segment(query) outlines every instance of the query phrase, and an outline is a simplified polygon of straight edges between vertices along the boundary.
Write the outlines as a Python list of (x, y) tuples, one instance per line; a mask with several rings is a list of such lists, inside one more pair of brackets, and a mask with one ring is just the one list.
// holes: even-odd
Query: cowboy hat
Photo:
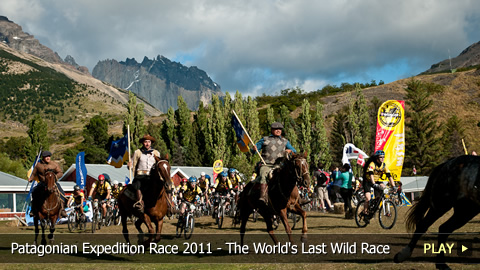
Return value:
[(155, 143), (156, 139), (155, 141), (155, 138), (148, 134), (145, 135), (141, 138), (140, 138), (139, 142), (142, 143), (143, 143), (144, 140), (149, 140), (153, 143)]

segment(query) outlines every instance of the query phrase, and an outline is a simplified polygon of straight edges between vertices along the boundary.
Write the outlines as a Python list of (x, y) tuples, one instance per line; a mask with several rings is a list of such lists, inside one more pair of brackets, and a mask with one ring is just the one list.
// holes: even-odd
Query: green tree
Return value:
[(171, 155), (169, 152), (166, 144), (162, 138), (161, 131), (161, 125), (155, 125), (150, 120), (148, 124), (146, 127), (146, 133), (151, 135), (152, 136), (156, 139), (155, 145), (152, 146), (159, 151), (161, 155), (166, 155), (167, 153), (170, 157)]
[(406, 153), (405, 168), (412, 168), (415, 164), (418, 174), (423, 175), (428, 175), (435, 166), (442, 162), (442, 137), (438, 135), (442, 129), (442, 125), (437, 123), (437, 114), (431, 110), (433, 103), (428, 85), (413, 79), (407, 83), (406, 104), (410, 107), (406, 112)]
[(48, 138), (48, 130), (47, 123), (41, 119), (43, 118), (38, 113), (28, 122), (28, 128), (27, 133), (29, 138), (25, 146), (25, 151), (27, 155), (27, 164), (31, 164), (36, 157), (39, 149), (48, 150), (50, 145)]
[(331, 148), (333, 157), (332, 160), (341, 160), (343, 155), (343, 148), (347, 142), (346, 138), (348, 133), (347, 133), (345, 124), (348, 120), (348, 116), (346, 112), (349, 108), (343, 108), (335, 113), (333, 127), (331, 134), (331, 143), (332, 147)]
[(169, 107), (168, 111), (167, 112), (167, 117), (162, 123), (162, 136), (167, 145), (169, 151), (172, 155), (176, 152), (175, 135), (175, 113), (172, 107)]
[(145, 131), (144, 120), (144, 104), (137, 104), (136, 98), (134, 94), (129, 90), (129, 99), (127, 105), (127, 112), (125, 116), (124, 124), (123, 129), (123, 133), (126, 134), (128, 125), (130, 128), (130, 137), (132, 149), (140, 148), (141, 146), (139, 142), (140, 138), (144, 136)]
[(452, 158), (461, 155), (465, 154), (462, 142), (462, 139), (465, 138), (465, 128), (463, 122), (456, 115), (452, 115), (448, 120), (445, 126), (445, 130), (443, 138), (444, 140), (444, 148), (447, 158)]
[(325, 127), (325, 123), (323, 113), (323, 105), (317, 101), (315, 113), (314, 118), (314, 124), (315, 122), (314, 128), (312, 131), (313, 142), (312, 145), (312, 155), (313, 168), (317, 166), (320, 161), (324, 166), (324, 168), (330, 168), (332, 161), (330, 150), (330, 146), (328, 140)]
[(209, 164), (213, 164), (214, 160), (221, 159), (226, 164), (228, 164), (228, 159), (226, 134), (225, 125), (224, 110), (222, 106), (221, 102), (218, 96), (214, 95), (212, 98), (212, 103), (209, 107), (209, 113), (210, 117), (208, 120), (208, 125), (211, 136), (211, 140), (209, 140)]
[(178, 108), (176, 112), (176, 116), (177, 130), (176, 134), (179, 139), (180, 147), (188, 149), (190, 144), (190, 137), (192, 130), (192, 125), (190, 119), (191, 118), (190, 111), (187, 104), (184, 100), (182, 96), (179, 95), (177, 99), (177, 104)]
[(310, 163), (311, 159), (310, 161), (312, 138), (311, 120), (310, 109), (310, 104), (307, 99), (304, 99), (302, 105), (302, 113), (300, 117), (301, 134), (300, 141), (300, 147), (303, 152), (307, 152), (308, 154), (307, 159), (307, 163), (311, 164)]
[(276, 122), (275, 121), (275, 117), (274, 110), (272, 106), (269, 106), (267, 109), (267, 118), (266, 116), (267, 122), (265, 124), (265, 133), (268, 134), (270, 133), (272, 123)]
[(23, 179), (27, 179), (27, 170), (19, 160), (11, 160), (7, 153), (0, 153), (0, 171), (17, 176), (18, 177)]
[(290, 112), (287, 106), (283, 105), (280, 108), (280, 116), (284, 126), (283, 135), (289, 140), (291, 144), (294, 148), (298, 147), (298, 137), (295, 130), (296, 129), (296, 125), (295, 121), (291, 118), (290, 113)]
[(89, 145), (106, 150), (110, 148), (107, 144), (109, 139), (108, 130), (108, 125), (105, 119), (101, 115), (96, 115), (89, 120), (89, 122), (83, 129), (84, 144)]

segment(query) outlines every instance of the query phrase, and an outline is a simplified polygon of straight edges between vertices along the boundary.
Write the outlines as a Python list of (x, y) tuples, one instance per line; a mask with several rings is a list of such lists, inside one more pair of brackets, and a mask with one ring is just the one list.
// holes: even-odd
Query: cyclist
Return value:
[[(213, 193), (217, 195), (223, 196), (227, 196), (227, 200), (226, 201), (228, 202), (229, 195), (234, 195), (232, 188), (232, 183), (228, 179), (227, 172), (223, 172), (219, 174), (219, 178), (216, 183), (213, 190)], [(214, 206), (214, 210), (212, 216), (214, 219), (215, 217), (215, 211), (218, 207), (219, 201), (215, 199)]]
[(73, 207), (81, 205), (81, 207), (79, 207), (81, 215), (83, 216), (84, 212), (84, 209), (83, 209), (86, 204), (85, 200), (84, 199), (84, 193), (83, 193), (78, 185), (75, 185), (74, 187), (74, 191), (72, 195), (69, 199), (67, 203), (67, 205), (71, 205), (69, 204), (73, 203)]
[(204, 171), (203, 173), (202, 171), (201, 176), (198, 180), (198, 185), (202, 191), (201, 202), (204, 203), (206, 202), (208, 206), (210, 204), (209, 199), (209, 192), (210, 194), (209, 185), (210, 187), (209, 179), (206, 178), (206, 175)]
[[(105, 181), (105, 178), (103, 174), (102, 174), (98, 176), (98, 180), (93, 184), (90, 190), (88, 200), (90, 201), (92, 200), (92, 196), (93, 194), (94, 201), (102, 200), (106, 200), (110, 199), (111, 193), (111, 187), (109, 183)], [(103, 218), (105, 218), (106, 212), (106, 204), (102, 202), (101, 206), (103, 210)]]
[(233, 168), (230, 168), (228, 171), (228, 179), (231, 183), (233, 187), (233, 188), (238, 189), (239, 184), (242, 182), (242, 181), (239, 175), (237, 170)]
[(193, 176), (188, 179), (187, 189), (183, 190), (181, 194), (181, 198), (182, 202), (180, 208), (180, 217), (183, 217), (184, 211), (185, 213), (186, 204), (185, 202), (191, 203), (195, 203), (196, 198), (202, 194), (202, 191), (198, 185), (197, 187), (197, 178)]
[(118, 181), (117, 180), (113, 180), (115, 181), (112, 181), (112, 190), (111, 194), (114, 199), (118, 200), (119, 195), (123, 188), (120, 186)]
[(385, 152), (382, 150), (377, 150), (373, 156), (367, 160), (366, 166), (364, 168), (363, 184), (365, 196), (366, 197), (365, 204), (365, 209), (368, 209), (371, 196), (371, 188), (374, 187), (375, 196), (377, 197), (380, 195), (378, 189), (383, 190), (385, 186), (380, 178), (385, 174), (388, 179), (392, 188), (394, 189), (395, 185), (392, 177), (388, 168), (384, 162)]

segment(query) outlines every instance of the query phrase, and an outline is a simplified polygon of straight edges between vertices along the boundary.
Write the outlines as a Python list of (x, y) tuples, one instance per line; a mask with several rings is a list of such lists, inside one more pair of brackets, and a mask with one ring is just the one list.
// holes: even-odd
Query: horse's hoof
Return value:
[(404, 261), (410, 257), (412, 253), (412, 251), (408, 246), (404, 248), (394, 256), (394, 262), (396, 263), (400, 263)]
[(35, 245), (37, 245), (37, 241), (35, 240), (33, 243), (33, 245), (37, 246)]
[(50, 239), (49, 244), (52, 245), (54, 244), (54, 239)]
[(306, 243), (308, 239), (306, 235), (302, 235), (301, 237), (301, 241), (302, 243)]
[(47, 243), (47, 241), (46, 240), (42, 240), (41, 243), (41, 245), (45, 246)]

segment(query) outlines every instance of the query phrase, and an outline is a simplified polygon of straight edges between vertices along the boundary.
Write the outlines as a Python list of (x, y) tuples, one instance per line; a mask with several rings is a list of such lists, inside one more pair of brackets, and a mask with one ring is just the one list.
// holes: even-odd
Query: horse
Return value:
[(269, 182), (268, 187), (268, 193), (271, 206), (267, 206), (249, 194), (250, 189), (254, 187), (252, 181), (246, 186), (240, 195), (238, 205), (239, 209), (236, 219), (240, 219), (241, 224), (240, 228), (241, 244), (242, 246), (246, 229), (246, 224), (251, 213), (256, 209), (263, 217), (266, 223), (267, 231), (275, 244), (279, 242), (274, 234), (273, 223), (273, 215), (279, 215), (284, 226), (290, 242), (293, 242), (291, 226), (288, 224), (287, 209), (291, 212), (298, 214), (302, 217), (303, 223), (301, 241), (305, 242), (307, 238), (307, 232), (306, 213), (298, 202), (300, 197), (297, 184), (306, 187), (310, 187), (310, 182), (309, 169), (306, 160), (307, 153), (302, 154), (294, 154), (278, 159), (284, 164), (280, 168), (276, 168), (272, 173), (272, 178)]
[[(438, 245), (444, 244), (451, 233), (463, 226), (480, 212), (480, 157), (475, 156), (464, 155), (449, 160), (434, 168), (429, 178), (423, 194), (417, 203), (410, 209), (406, 219), (407, 230), (411, 231), (416, 228), (411, 240), (408, 245), (395, 255), (394, 260), (397, 263), (402, 262), (410, 257), (419, 239), (427, 230), (432, 224), (452, 208), (454, 209), (453, 215), (444, 223), (439, 228), (438, 241)], [(440, 252), (436, 257), (436, 269), (450, 269), (445, 262), (444, 252)]]
[[(135, 222), (135, 226), (139, 233), (143, 234), (141, 227), (143, 223), (147, 226), (149, 237), (144, 244), (147, 244), (153, 241), (157, 242), (160, 241), (164, 217), (167, 213), (168, 207), (167, 197), (168, 195), (166, 190), (170, 176), (171, 167), (166, 156), (164, 160), (155, 156), (155, 162), (150, 171), (150, 179), (144, 183), (142, 183), (142, 191), (144, 202), (144, 212), (142, 213), (137, 210), (135, 210), (133, 206), (136, 201), (135, 192), (131, 185), (127, 185), (127, 187), (121, 191), (119, 195), (118, 204), (121, 217), (122, 228), (123, 228), (122, 232), (127, 243), (130, 243), (127, 225), (127, 218), (133, 215), (139, 218)], [(156, 225), (156, 231), (153, 227), (152, 222)]]
[(32, 208), (39, 210), (34, 213), (35, 238), (34, 243), (36, 246), (39, 232), (39, 222), (42, 229), (42, 236), (41, 245), (46, 245), (47, 243), (45, 236), (45, 228), (48, 222), (50, 228), (50, 232), (48, 235), (48, 239), (50, 240), (50, 244), (53, 244), (54, 240), (54, 236), (55, 226), (62, 207), (61, 195), (56, 185), (57, 178), (55, 173), (51, 170), (47, 170), (45, 173), (45, 183), (38, 186), (35, 193), (36, 197), (32, 202), (36, 206)]

